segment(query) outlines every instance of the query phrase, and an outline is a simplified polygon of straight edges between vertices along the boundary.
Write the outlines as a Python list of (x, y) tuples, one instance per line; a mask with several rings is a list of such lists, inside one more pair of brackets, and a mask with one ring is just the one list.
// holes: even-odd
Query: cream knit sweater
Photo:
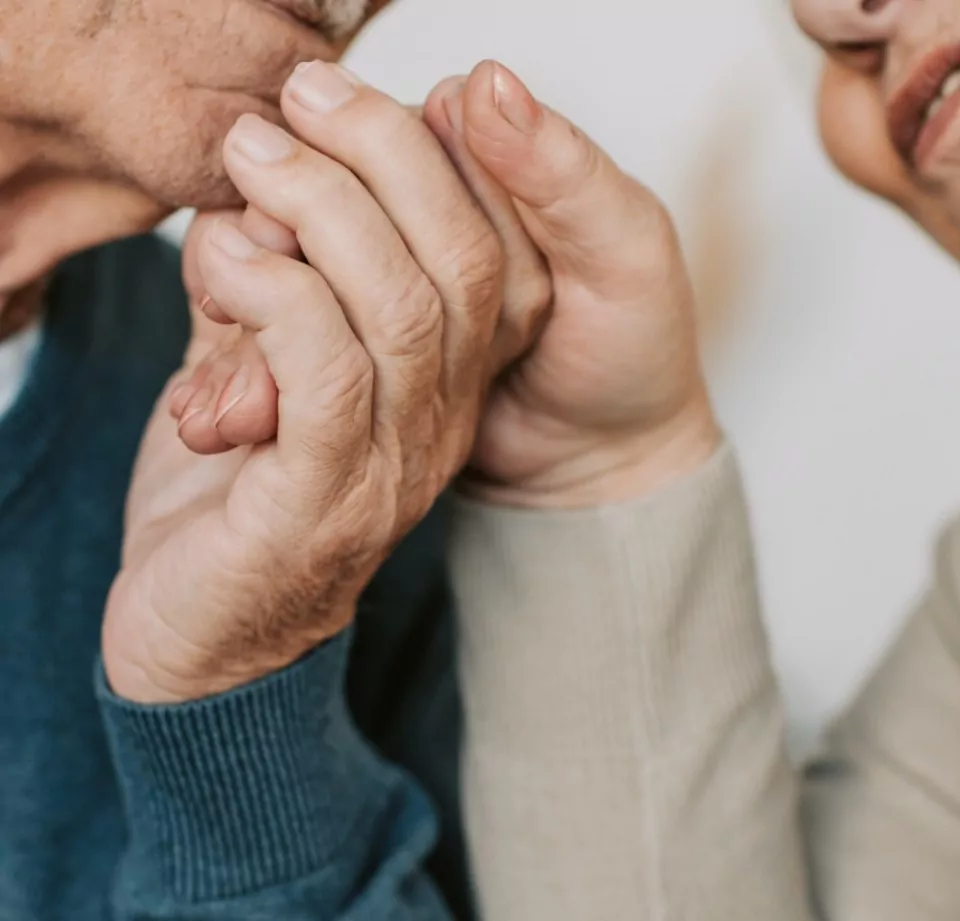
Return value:
[(941, 541), (934, 587), (871, 682), (829, 734), (822, 757), (801, 772), (788, 759), (784, 745), (784, 714), (760, 618), (747, 514), (734, 453), (724, 446), (706, 467), (659, 495), (630, 505), (564, 513), (502, 510), (459, 499), (451, 539), (451, 565), (460, 608), (461, 673), (466, 705), (465, 800), (469, 837), (484, 921), (956, 921), (960, 916), (960, 610), (955, 584), (960, 570), (960, 529)]

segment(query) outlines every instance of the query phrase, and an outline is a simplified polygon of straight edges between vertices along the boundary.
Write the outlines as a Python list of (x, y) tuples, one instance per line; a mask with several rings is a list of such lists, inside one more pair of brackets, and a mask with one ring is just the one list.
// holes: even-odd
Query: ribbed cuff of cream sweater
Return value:
[[(509, 510), (458, 498), (451, 530), (451, 566), (460, 615), (460, 665), (466, 710), (465, 797), (468, 833), (484, 917), (490, 921), (523, 921), (559, 917), (594, 921), (696, 917), (697, 921), (729, 921), (733, 917), (807, 919), (796, 809), (795, 776), (784, 754), (781, 708), (759, 615), (749, 528), (737, 465), (731, 449), (724, 445), (706, 466), (656, 495), (616, 506), (563, 512)], [(742, 873), (769, 881), (752, 891), (753, 913), (733, 894)], [(759, 821), (743, 821), (761, 809)]]

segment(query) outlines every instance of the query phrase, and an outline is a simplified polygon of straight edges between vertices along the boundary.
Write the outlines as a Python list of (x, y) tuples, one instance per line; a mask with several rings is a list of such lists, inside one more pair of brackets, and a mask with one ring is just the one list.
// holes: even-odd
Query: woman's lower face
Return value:
[(800, 27), (823, 48), (829, 62), (821, 96), (820, 124), (826, 148), (840, 168), (855, 182), (903, 207), (955, 253), (960, 225), (960, 0), (793, 0), (793, 9)]

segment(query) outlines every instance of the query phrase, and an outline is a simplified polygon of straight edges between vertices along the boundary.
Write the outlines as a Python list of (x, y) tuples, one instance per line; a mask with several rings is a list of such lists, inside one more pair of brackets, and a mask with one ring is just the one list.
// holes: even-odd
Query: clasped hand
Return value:
[(250, 206), (244, 214), (199, 218), (186, 243), (185, 267), (196, 327), (184, 371), (172, 382), (147, 430), (130, 495), (123, 566), (109, 599), (102, 650), (108, 678), (117, 693), (144, 702), (174, 702), (215, 694), (280, 669), (350, 624), (358, 596), (384, 558), (466, 466), (465, 484), (481, 499), (526, 507), (564, 508), (621, 501), (645, 495), (701, 464), (715, 450), (717, 434), (699, 367), (689, 284), (671, 222), (659, 202), (569, 122), (537, 102), (511, 72), (487, 61), (466, 80), (445, 81), (415, 114), (334, 65), (319, 63), (299, 67), (282, 95), (288, 132), (251, 115), (240, 118), (224, 145), (225, 168)]

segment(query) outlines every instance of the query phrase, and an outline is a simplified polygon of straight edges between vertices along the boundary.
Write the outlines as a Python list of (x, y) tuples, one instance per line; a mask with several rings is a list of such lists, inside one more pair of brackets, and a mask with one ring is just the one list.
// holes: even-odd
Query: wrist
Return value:
[(571, 509), (596, 507), (640, 499), (658, 492), (700, 468), (713, 457), (722, 441), (722, 434), (705, 400), (703, 405), (694, 407), (656, 429), (611, 435), (595, 439), (590, 446), (520, 481), (511, 483), (490, 481), (468, 469), (458, 484), (461, 491), (471, 498), (492, 504), (523, 509)]
[[(375, 759), (350, 722), (344, 697), (344, 679), (349, 656), (349, 637), (338, 637), (283, 671), (218, 697), (168, 706), (143, 706), (118, 697), (105, 681), (102, 668), (96, 679), (97, 695), (118, 778), (127, 804), (128, 860), (136, 878), (161, 887), (163, 896), (180, 904), (225, 902), (251, 891), (265, 891), (327, 864), (356, 819), (366, 800), (348, 795), (350, 790), (365, 790)], [(344, 796), (329, 796), (332, 789)]]
[(153, 663), (141, 663), (112, 651), (105, 645), (102, 651), (103, 670), (107, 685), (116, 697), (130, 703), (144, 706), (177, 705), (216, 697), (239, 689), (287, 669), (306, 655), (311, 649), (303, 649), (294, 655), (265, 657), (242, 668), (218, 669), (196, 672), (174, 666), (160, 667)]
[(104, 674), (109, 689), (118, 698), (132, 704), (147, 706), (172, 706), (213, 698), (239, 689), (282, 671), (293, 665), (306, 653), (287, 659), (278, 658), (242, 670), (214, 672), (196, 675), (168, 673), (151, 665), (142, 665), (111, 654), (104, 648), (102, 655)]
[[(161, 617), (153, 617), (145, 624), (123, 615), (112, 598), (104, 622), (101, 649), (101, 657), (106, 683), (116, 697), (137, 705), (175, 705), (216, 697), (249, 685), (287, 669), (341, 631), (328, 629), (298, 630), (295, 636), (269, 642), (264, 635), (255, 648), (245, 639), (242, 645), (226, 636), (219, 646), (207, 649), (185, 641), (165, 627)], [(345, 629), (352, 617), (344, 617), (342, 621)]]

